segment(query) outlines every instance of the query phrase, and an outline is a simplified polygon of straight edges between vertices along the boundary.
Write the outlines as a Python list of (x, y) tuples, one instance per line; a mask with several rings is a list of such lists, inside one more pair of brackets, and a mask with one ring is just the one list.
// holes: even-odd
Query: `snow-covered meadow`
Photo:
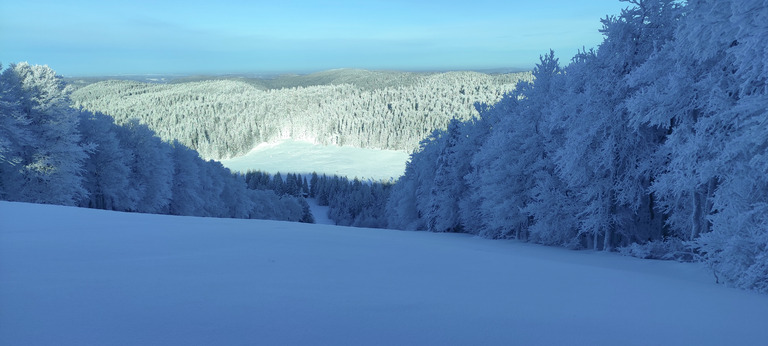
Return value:
[(357, 148), (349, 146), (319, 145), (304, 141), (290, 140), (283, 140), (273, 143), (262, 143), (245, 155), (221, 161), (224, 166), (234, 171), (246, 172), (250, 170), (258, 170), (272, 174), (279, 173), (301, 173), (306, 174), (314, 172), (321, 174), (345, 176), (351, 179), (355, 177), (376, 180), (383, 180), (396, 179), (403, 174), (409, 155), (404, 151)]
[(70, 207), (0, 202), (0, 345), (186, 345), (369, 344), (628, 345), (763, 345), (768, 338), (768, 296), (715, 284), (711, 273), (700, 265), (637, 259), (601, 252), (565, 250), (510, 241), (487, 240), (467, 235), (352, 228), (270, 221), (182, 217), (111, 212)]

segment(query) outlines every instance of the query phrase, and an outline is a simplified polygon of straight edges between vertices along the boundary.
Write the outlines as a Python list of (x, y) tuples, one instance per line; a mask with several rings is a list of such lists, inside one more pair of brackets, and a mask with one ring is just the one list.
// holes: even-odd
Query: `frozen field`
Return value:
[(223, 165), (234, 171), (245, 172), (250, 169), (259, 170), (273, 174), (277, 172), (286, 173), (313, 173), (333, 175), (381, 180), (396, 179), (404, 173), (405, 165), (409, 155), (401, 151), (366, 149), (345, 146), (341, 147), (332, 145), (327, 146), (317, 145), (305, 141), (284, 140), (279, 142), (259, 145), (246, 155), (221, 161)]

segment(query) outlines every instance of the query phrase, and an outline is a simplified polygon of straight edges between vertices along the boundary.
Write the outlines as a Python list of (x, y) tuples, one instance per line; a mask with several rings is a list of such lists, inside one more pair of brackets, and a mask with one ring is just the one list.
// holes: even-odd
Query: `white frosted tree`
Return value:
[[(237, 175), (233, 175), (230, 170), (222, 166), (218, 166), (219, 175), (224, 183), (221, 195), (225, 209), (224, 213), (227, 217), (236, 218), (249, 218), (249, 214), (254, 207), (254, 201), (249, 198), (247, 186), (243, 177)], [(302, 209), (304, 212), (304, 206), (302, 203)], [(307, 211), (309, 207), (307, 204)]]
[(172, 142), (171, 157), (173, 158), (174, 170), (171, 192), (172, 192), (172, 198), (169, 205), (169, 213), (178, 215), (208, 216), (204, 214), (204, 206), (207, 201), (202, 198), (200, 192), (204, 188), (201, 184), (201, 168), (198, 162), (199, 160), (198, 154), (177, 141)]
[(726, 67), (724, 52), (712, 48), (727, 46), (731, 43), (727, 29), (716, 34), (713, 29), (727, 24), (729, 5), (723, 2), (710, 2), (707, 10), (700, 11), (701, 3), (693, 2), (685, 8), (685, 16), (678, 26), (672, 41), (631, 74), (628, 81), (639, 89), (627, 102), (628, 108), (633, 115), (634, 122), (654, 126), (667, 132), (657, 154), (658, 167), (651, 190), (666, 215), (669, 234), (685, 240), (691, 240), (710, 230), (710, 221), (706, 218), (712, 209), (713, 198), (717, 183), (716, 153), (721, 151), (727, 131), (721, 122), (710, 115), (730, 106), (734, 101), (727, 101), (730, 91), (721, 89), (729, 84), (730, 74), (724, 71)]
[(203, 200), (205, 201), (204, 208), (206, 216), (221, 217), (229, 217), (228, 210), (225, 204), (225, 197), (223, 193), (226, 180), (234, 178), (226, 169), (226, 174), (222, 174), (224, 169), (220, 162), (212, 161), (204, 161), (200, 158), (198, 161), (202, 173), (198, 192)]
[(532, 73), (537, 81), (533, 84), (525, 83), (519, 84), (516, 92), (506, 97), (499, 103), (480, 113), (483, 118), (502, 118), (491, 126), (492, 130), (490, 134), (473, 158), (472, 165), (476, 173), (469, 177), (472, 194), (466, 206), (477, 205), (480, 223), (477, 233), (483, 236), (492, 238), (513, 237), (519, 239), (527, 239), (529, 227), (534, 220), (529, 208), (533, 197), (531, 193), (536, 181), (536, 172), (544, 168), (545, 163), (548, 159), (544, 150), (545, 129), (542, 122), (543, 116), (552, 106), (553, 95), (560, 95), (555, 79), (560, 77), (561, 69), (552, 51), (543, 57)]
[(763, 1), (690, 1), (689, 14), (679, 32), (682, 49), (702, 64), (714, 67), (694, 76), (697, 89), (710, 95), (709, 99), (695, 98), (694, 105), (700, 116), (696, 119), (695, 129), (710, 135), (697, 137), (707, 156), (697, 167), (701, 175), (715, 177), (718, 183), (712, 198), (711, 210), (704, 210), (712, 224), (712, 231), (701, 235), (697, 242), (707, 261), (722, 281), (738, 286), (768, 292), (768, 201), (768, 157), (765, 152), (768, 147), (768, 78), (768, 32), (768, 5)]
[(724, 1), (694, 0), (688, 2), (672, 41), (632, 75), (630, 81), (640, 88), (627, 104), (639, 121), (658, 126), (668, 132), (659, 152), (662, 163), (652, 189), (666, 213), (670, 234), (692, 242), (722, 282), (768, 292), (768, 219), (768, 197), (767, 163), (765, 149), (768, 145), (767, 74), (768, 5), (763, 1)]
[(623, 10), (620, 16), (603, 19), (604, 41), (596, 51), (580, 52), (566, 69), (568, 92), (563, 98), (561, 127), (565, 134), (565, 142), (554, 156), (560, 177), (579, 201), (580, 212), (578, 216), (580, 233), (585, 234), (589, 247), (611, 250), (614, 246), (649, 240), (661, 234), (661, 220), (654, 212), (648, 189), (652, 181), (652, 170), (657, 144), (661, 139), (659, 130), (648, 127), (631, 127), (631, 114), (623, 103), (634, 92), (627, 81), (628, 76), (671, 38), (679, 13), (679, 6), (668, 0), (629, 1), (636, 6)]
[(12, 68), (3, 70), (0, 64), (0, 121), (0, 199), (11, 200), (19, 199), (19, 189), (22, 185), (23, 179), (23, 173), (21, 164), (23, 160), (23, 150), (32, 142), (27, 128), (29, 121), (27, 115), (23, 112), (22, 101), (24, 95), (21, 89), (21, 85), (16, 74)]
[(118, 137), (116, 127), (111, 117), (98, 113), (94, 114), (86, 111), (80, 111), (79, 130), (82, 136), (81, 141), (84, 147), (89, 148), (88, 155), (83, 167), (84, 187), (88, 192), (88, 196), (79, 201), (80, 206), (93, 208), (126, 211), (136, 209), (137, 196), (130, 194), (136, 190), (131, 189), (130, 172), (129, 165), (132, 160), (132, 153), (124, 149)]
[(22, 150), (20, 163), (24, 178), (20, 184), (17, 199), (28, 202), (73, 205), (88, 194), (82, 185), (82, 165), (87, 155), (80, 143), (80, 135), (77, 128), (79, 120), (77, 112), (70, 108), (63, 83), (53, 70), (46, 66), (31, 65), (27, 63), (21, 63), (10, 67), (17, 78), (23, 94), (21, 106), (29, 122), (26, 127), (31, 139)]
[(406, 172), (393, 187), (387, 203), (388, 225), (393, 228), (415, 230), (428, 230), (428, 214), (431, 203), (431, 191), (435, 180), (436, 164), (445, 140), (441, 135), (442, 131), (434, 131), (430, 137), (422, 141), (420, 150), (411, 154), (410, 160), (406, 165)]
[(129, 165), (131, 173), (131, 195), (137, 195), (135, 211), (146, 213), (167, 213), (172, 196), (172, 186), (174, 167), (170, 147), (159, 139), (146, 125), (140, 124), (136, 121), (132, 121), (119, 128), (118, 137), (126, 150), (130, 152), (132, 160)]
[(387, 227), (390, 228), (411, 230), (422, 229), (424, 228), (419, 226), (419, 212), (417, 208), (417, 195), (416, 197), (417, 182), (414, 177), (413, 166), (409, 163), (406, 167), (405, 172), (393, 187), (387, 200), (386, 208), (387, 222)]
[(467, 188), (464, 178), (470, 171), (471, 156), (474, 152), (475, 148), (470, 138), (463, 134), (463, 127), (472, 125), (460, 122), (454, 119), (450, 123), (447, 130), (443, 135), (443, 146), (436, 162), (435, 173), (429, 194), (429, 204), (426, 215), (428, 230), (436, 232), (463, 232), (464, 228), (460, 218), (459, 201), (467, 195)]

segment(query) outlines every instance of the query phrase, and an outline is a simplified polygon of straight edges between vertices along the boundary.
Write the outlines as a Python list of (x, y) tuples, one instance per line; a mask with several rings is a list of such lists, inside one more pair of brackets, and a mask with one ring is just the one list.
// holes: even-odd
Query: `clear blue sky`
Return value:
[(538, 61), (538, 56), (552, 49), (563, 60), (569, 59), (581, 47), (593, 47), (601, 42), (599, 19), (609, 14), (615, 14), (628, 5), (617, 0), (439, 1), (400, 0), (322, 1), (273, 0), (269, 1), (193, 0), (165, 1), (161, 0), (99, 1), (77, 0), (0, 0), (0, 61), (5, 67), (11, 62), (28, 61), (34, 64), (47, 64), (65, 76), (136, 74), (255, 73), (264, 72), (307, 72), (335, 68), (423, 70), (502, 68), (507, 67), (530, 68)]

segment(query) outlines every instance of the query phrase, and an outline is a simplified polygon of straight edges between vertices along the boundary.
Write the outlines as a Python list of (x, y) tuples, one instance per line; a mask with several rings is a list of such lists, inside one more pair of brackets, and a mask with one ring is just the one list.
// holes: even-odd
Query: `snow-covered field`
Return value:
[(250, 169), (271, 173), (312, 173), (345, 176), (351, 179), (355, 177), (378, 180), (396, 179), (404, 173), (406, 162), (410, 156), (406, 153), (401, 151), (365, 149), (346, 146), (318, 145), (303, 141), (289, 140), (284, 140), (275, 143), (261, 144), (245, 155), (221, 161), (223, 165), (234, 171), (245, 172)]
[(0, 202), (0, 345), (241, 345), (338, 344), (437, 345), (764, 345), (768, 337), (768, 297), (714, 284), (711, 275), (700, 265), (635, 259), (611, 254), (550, 248), (508, 241), (495, 241), (463, 235), (348, 228), (280, 222), (129, 214), (66, 207)]

